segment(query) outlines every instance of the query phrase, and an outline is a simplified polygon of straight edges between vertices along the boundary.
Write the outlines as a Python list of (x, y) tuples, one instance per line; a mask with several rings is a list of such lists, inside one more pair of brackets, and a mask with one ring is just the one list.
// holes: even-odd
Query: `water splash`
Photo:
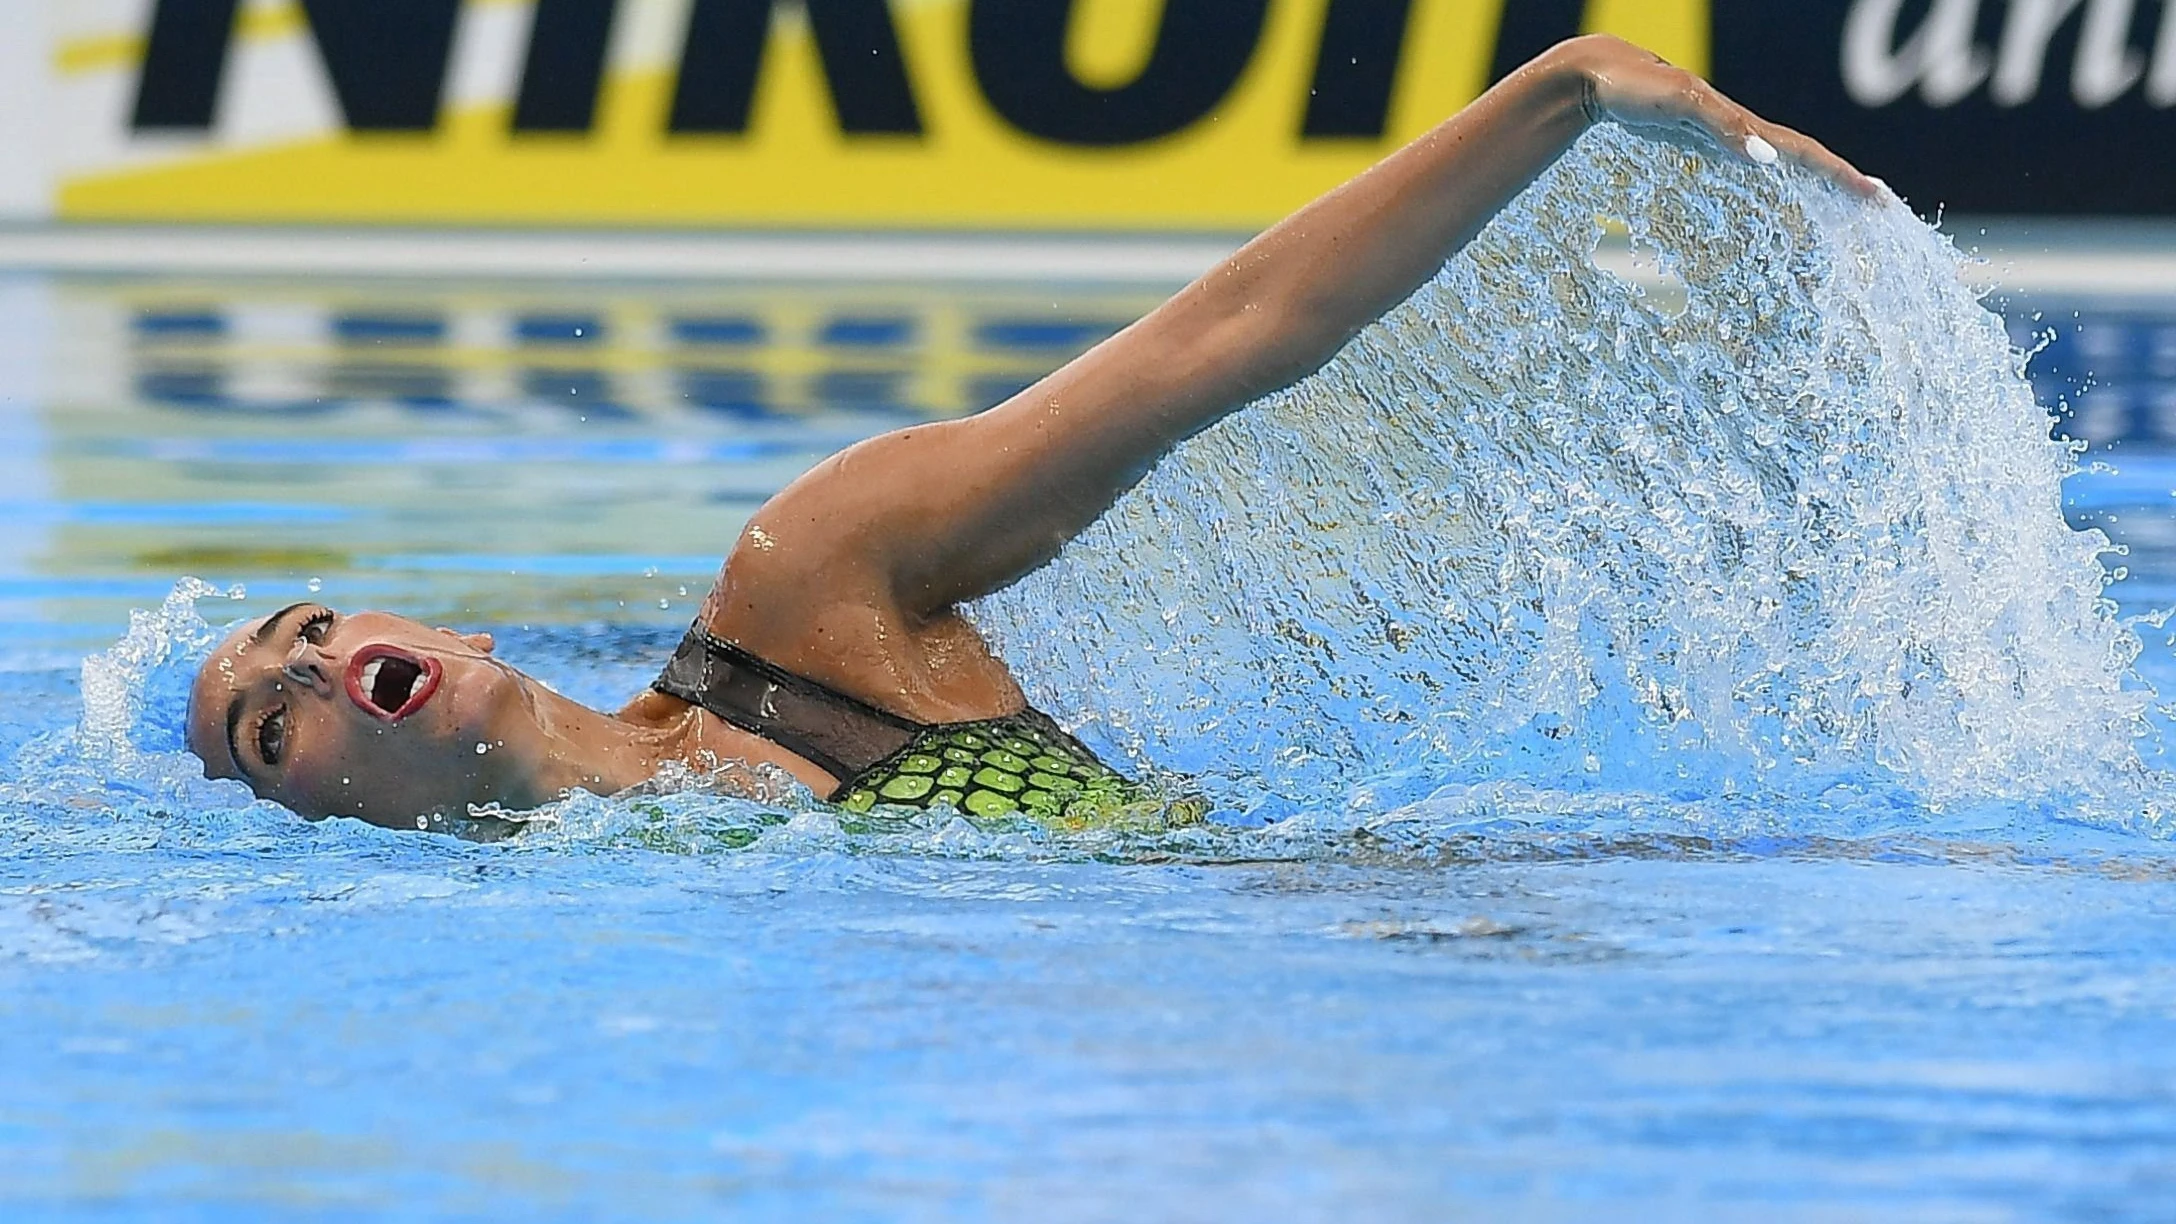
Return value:
[[(1132, 757), (1200, 774), (1230, 806), (1266, 818), (1327, 809), (1379, 813), (1505, 779), (1572, 794), (1800, 801), (1844, 788), (1896, 794), (1918, 805), (2067, 804), (2134, 816), (2161, 789), (2138, 755), (2151, 695), (2130, 671), (2139, 645), (2103, 596), (2102, 534), (2072, 531), (2060, 513), (2059, 484), (2075, 462), (2033, 397), (2000, 322), (1961, 281), (1958, 254), (1900, 205), (1865, 206), (1793, 173), (1702, 161), (1607, 128), (1595, 131), (1426, 286), (1315, 376), (1196, 437), (1053, 564), (974, 612), (1040, 701), (1078, 716), (1087, 735)], [(1675, 312), (1591, 260), (1606, 216), (1687, 287)]]
[(108, 649), (85, 658), (80, 670), (81, 709), (73, 724), (45, 731), (26, 742), (0, 772), (0, 856), (84, 854), (183, 846), (252, 850), (291, 845), (304, 826), (271, 803), (256, 801), (239, 782), (206, 780), (201, 765), (183, 746), (188, 694), (195, 670), (222, 633), (199, 614), (198, 601), (240, 599), (241, 588), (221, 589), (193, 578), (183, 578), (155, 610), (133, 612), (129, 630)]
[[(1789, 847), (1821, 839), (1926, 837), (2018, 843), (2049, 813), (2152, 826), (2166, 788), (2139, 757), (2151, 693), (2130, 672), (2139, 645), (2103, 596), (2105, 537), (2066, 526), (2057, 493), (2074, 455), (2053, 441), (1999, 323), (1960, 281), (1957, 254), (1899, 206), (1866, 207), (1768, 168), (1707, 163), (1606, 130), (1593, 133), (1436, 278), (1317, 375), (1195, 439), (1054, 564), (974, 612), (1042, 704), (1075, 716), (1085, 736), (1141, 765), (1191, 775), (1234, 823), (1149, 832), (980, 827), (945, 814), (845, 819), (793, 786), (751, 801), (668, 779), (638, 795), (574, 798), (521, 818), (510, 852), (648, 851), (827, 858), (868, 854), (1202, 860), (1374, 855), (1409, 861)], [(228, 783), (205, 783), (180, 743), (190, 665), (216, 636), (192, 605), (220, 592), (188, 581), (84, 669), (81, 726), (31, 745), (0, 784), (0, 824), (39, 846), (372, 844), (381, 834), (343, 821), (307, 827)], [(538, 644), (582, 697), (610, 700), (655, 652), (642, 631), (598, 628)], [(1591, 261), (1606, 216), (1684, 290), (1682, 303), (1642, 291)]]
[(222, 590), (193, 577), (180, 579), (156, 611), (133, 611), (129, 630), (111, 648), (86, 658), (81, 669), (82, 712), (77, 733), (78, 747), (87, 754), (103, 756), (122, 769), (140, 760), (143, 751), (175, 753), (183, 749), (183, 725), (194, 666), (216, 643), (218, 634), (197, 611), (197, 601), (217, 597), (240, 600), (245, 594), (241, 587)]

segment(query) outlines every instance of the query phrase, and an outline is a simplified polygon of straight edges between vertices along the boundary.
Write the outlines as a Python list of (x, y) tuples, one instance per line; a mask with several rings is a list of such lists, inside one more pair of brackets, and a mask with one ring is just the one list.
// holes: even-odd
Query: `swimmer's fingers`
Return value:
[(1765, 167), (1785, 160), (1819, 175), (1848, 192), (1866, 199), (1878, 194), (1879, 184), (1814, 139), (1794, 129), (1762, 119), (1702, 82), (1709, 105), (1702, 116), (1709, 135), (1730, 156)]
[(495, 636), (487, 632), (465, 632), (448, 626), (438, 626), (435, 631), (459, 640), (482, 653), (491, 654), (495, 648)]
[(1762, 119), (1702, 79), (1633, 46), (1610, 39), (1582, 39), (1587, 56), (1587, 109), (1590, 120), (1609, 120), (1647, 136), (1764, 165), (1787, 159), (1862, 197), (1872, 197), (1879, 191), (1878, 184), (1816, 141), (1792, 129)]
[(1764, 166), (1786, 160), (1821, 176), (1844, 190), (1862, 198), (1873, 198), (1880, 192), (1878, 183), (1816, 140), (1789, 127), (1764, 120), (1710, 88), (1717, 98), (1735, 114), (1736, 120), (1725, 130), (1726, 147), (1744, 159)]
[(1813, 138), (1785, 126), (1764, 120), (1711, 86), (1686, 74), (1690, 81), (1676, 97), (1676, 113), (1664, 131), (1657, 131), (1656, 114), (1646, 123), (1632, 122), (1625, 125), (1663, 136), (1675, 143), (1720, 150), (1727, 156), (1757, 165), (1770, 166), (1786, 160), (1817, 174), (1860, 198), (1873, 198), (1879, 192), (1879, 184)]

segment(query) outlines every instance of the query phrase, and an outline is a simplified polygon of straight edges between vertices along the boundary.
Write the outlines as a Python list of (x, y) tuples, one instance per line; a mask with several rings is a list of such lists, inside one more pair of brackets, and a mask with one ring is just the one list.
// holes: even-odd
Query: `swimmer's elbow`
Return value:
[(1287, 388), (1317, 373), (1335, 357), (1357, 332), (1324, 326), (1318, 321), (1305, 318), (1290, 318), (1270, 326), (1250, 344), (1251, 358), (1241, 379), (1247, 401)]
[(1206, 337), (1206, 350), (1217, 355), (1220, 379), (1231, 386), (1232, 406), (1284, 389), (1312, 375), (1329, 362), (1356, 333), (1300, 306), (1247, 303), (1223, 313)]

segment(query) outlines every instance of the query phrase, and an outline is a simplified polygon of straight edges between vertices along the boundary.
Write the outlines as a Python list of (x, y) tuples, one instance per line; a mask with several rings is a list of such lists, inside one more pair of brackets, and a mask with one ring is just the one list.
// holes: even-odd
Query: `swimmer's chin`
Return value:
[(375, 827), (402, 832), (421, 832), (451, 836), (470, 841), (496, 842), (535, 829), (557, 827), (559, 807), (580, 797), (598, 797), (613, 800), (644, 793), (644, 783), (638, 783), (603, 795), (586, 787), (570, 787), (533, 802), (513, 803), (497, 800), (443, 806), (408, 816), (398, 816), (387, 813), (336, 813), (320, 815), (297, 814), (306, 821), (315, 824), (337, 819), (355, 820)]

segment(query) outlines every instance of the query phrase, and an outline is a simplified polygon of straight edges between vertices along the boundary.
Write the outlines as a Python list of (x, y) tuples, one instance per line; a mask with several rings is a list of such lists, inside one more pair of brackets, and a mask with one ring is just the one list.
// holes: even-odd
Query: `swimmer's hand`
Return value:
[(1879, 184), (1812, 138), (1787, 127), (1765, 121), (1700, 78), (1639, 47), (1608, 36), (1588, 36), (1563, 45), (1550, 54), (1566, 56), (1586, 82), (1583, 104), (1589, 123), (1610, 121), (1645, 136), (1762, 165), (1785, 161), (1807, 168), (1855, 195), (1870, 199), (1879, 193)]

